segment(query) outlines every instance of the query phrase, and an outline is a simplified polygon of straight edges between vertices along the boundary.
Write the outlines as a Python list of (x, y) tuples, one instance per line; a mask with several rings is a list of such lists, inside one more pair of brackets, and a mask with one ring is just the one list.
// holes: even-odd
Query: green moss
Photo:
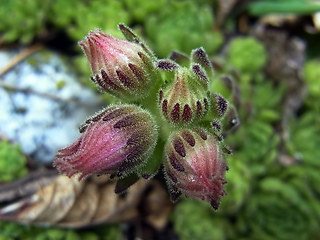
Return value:
[(320, 60), (308, 60), (304, 65), (304, 74), (306, 83), (308, 88), (309, 94), (313, 97), (315, 97), (320, 98)]
[(238, 159), (238, 156), (233, 155), (227, 159), (229, 170), (226, 175), (226, 179), (228, 183), (226, 186), (226, 190), (228, 194), (221, 199), (221, 203), (219, 207), (219, 213), (226, 215), (235, 215), (240, 209), (242, 207), (247, 203), (246, 201), (251, 191), (251, 182), (252, 178), (250, 170), (247, 165), (243, 159)]
[(157, 14), (152, 16), (145, 21), (145, 25), (146, 33), (157, 54), (161, 57), (167, 57), (172, 50), (177, 50), (181, 52), (189, 53), (192, 49), (203, 46), (210, 55), (222, 44), (223, 38), (220, 32), (212, 30), (214, 20), (212, 11), (208, 5), (199, 6), (193, 1), (178, 1), (176, 2), (169, 2), (163, 10)]
[(229, 46), (228, 53), (228, 60), (230, 64), (238, 69), (241, 73), (250, 74), (255, 74), (259, 72), (264, 66), (267, 60), (267, 55), (264, 46), (256, 39), (252, 37), (238, 37), (233, 39)]
[(66, 25), (60, 25), (66, 29), (71, 38), (77, 41), (87, 35), (88, 31), (96, 28), (100, 28), (104, 31), (117, 37), (121, 36), (119, 32), (115, 27), (120, 22), (127, 24), (130, 22), (130, 16), (128, 12), (124, 9), (124, 5), (121, 1), (113, 0), (105, 1), (101, 0), (84, 2), (74, 1), (67, 1), (59, 0), (54, 2), (53, 8), (58, 10), (54, 11), (51, 19), (55, 24), (57, 20), (58, 22), (57, 14), (61, 15), (59, 11), (63, 8), (67, 8), (72, 10), (73, 16), (68, 16), (68, 20), (64, 21), (69, 23)]
[(316, 219), (311, 206), (308, 201), (294, 185), (285, 182), (277, 178), (267, 177), (259, 182), (259, 186), (255, 194), (250, 199), (250, 204), (248, 204), (244, 210), (244, 214), (238, 219), (237, 226), (242, 234), (247, 235), (251, 239), (258, 239), (267, 240), (276, 239), (283, 240), (290, 239), (295, 240), (309, 239), (316, 229), (317, 225)]
[(4, 42), (9, 42), (18, 41), (24, 43), (28, 43), (33, 40), (33, 38), (45, 29), (46, 16), (48, 12), (49, 0), (35, 0), (27, 2), (19, 0), (1, 0), (0, 17), (0, 33), (3, 33), (2, 38)]
[(13, 239), (30, 240), (116, 240), (121, 238), (121, 231), (117, 225), (106, 225), (90, 229), (85, 230), (81, 230), (61, 229), (50, 227), (38, 227), (26, 225), (21, 225), (16, 223), (8, 222), (0, 222), (0, 227), (1, 231), (0, 235), (0, 239), (9, 240)]
[(179, 203), (176, 208), (173, 214), (174, 225), (175, 231), (179, 234), (179, 239), (184, 240), (195, 239), (208, 240), (217, 239), (221, 240), (226, 239), (228, 232), (225, 230), (228, 228), (228, 224), (225, 219), (215, 216), (209, 206), (205, 203), (193, 200), (184, 200)]
[(8, 182), (14, 180), (23, 176), (27, 173), (26, 164), (26, 159), (24, 155), (22, 153), (19, 147), (19, 146), (10, 144), (6, 141), (0, 141), (0, 182)]
[(125, 5), (132, 16), (134, 21), (141, 22), (142, 22), (149, 16), (158, 12), (163, 9), (166, 3), (167, 5), (167, 0), (124, 0)]
[(17, 0), (4, 0), (1, 2), (0, 15), (0, 31), (4, 42), (11, 42), (18, 41), (24, 43), (29, 43), (46, 31), (48, 26), (51, 26), (50, 31), (57, 32), (62, 30), (73, 39), (77, 41), (87, 35), (88, 31), (97, 27), (109, 32), (118, 33), (114, 28), (119, 22), (129, 23), (131, 17), (128, 11), (125, 10), (122, 1), (112, 0), (107, 1), (101, 0), (90, 1), (82, 0), (84, 1), (71, 0), (67, 1), (59, 0), (52, 1), (48, 0), (38, 0), (28, 1), (27, 5), (25, 1)]

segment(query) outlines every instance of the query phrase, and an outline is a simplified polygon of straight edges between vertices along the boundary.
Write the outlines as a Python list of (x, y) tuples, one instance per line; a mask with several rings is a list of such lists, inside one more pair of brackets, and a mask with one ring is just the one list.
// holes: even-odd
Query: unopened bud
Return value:
[(141, 44), (136, 43), (116, 38), (105, 34), (101, 30), (97, 29), (93, 31), (90, 31), (87, 37), (79, 43), (85, 53), (91, 68), (93, 76), (91, 78), (100, 88), (103, 91), (124, 99), (136, 99), (141, 98), (147, 94), (152, 82), (152, 76), (154, 69), (152, 57)]
[(149, 113), (134, 105), (115, 105), (104, 110), (87, 120), (85, 124), (79, 130), (84, 133), (77, 141), (70, 146), (60, 150), (57, 155), (57, 160), (53, 163), (61, 173), (71, 176), (77, 173), (81, 173), (80, 179), (92, 174), (110, 174), (118, 172), (125, 173), (129, 173), (142, 164), (151, 155), (157, 140), (157, 130), (153, 120)]
[(180, 192), (185, 194), (186, 196), (198, 198), (209, 202), (215, 210), (217, 209), (220, 201), (220, 197), (226, 194), (223, 185), (226, 183), (225, 178), (225, 173), (227, 166), (223, 156), (223, 152), (214, 135), (202, 129), (195, 128), (197, 129), (186, 129), (175, 132), (170, 137), (165, 149), (166, 160), (165, 163), (165, 169), (169, 186), (171, 186), (174, 197)]

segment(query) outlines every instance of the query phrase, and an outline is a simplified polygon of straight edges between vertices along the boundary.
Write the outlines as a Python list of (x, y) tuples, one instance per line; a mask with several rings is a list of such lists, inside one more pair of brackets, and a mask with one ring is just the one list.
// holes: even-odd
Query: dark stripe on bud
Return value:
[(105, 116), (102, 120), (104, 121), (108, 121), (119, 116), (124, 113), (124, 109), (117, 109), (113, 111)]
[(174, 202), (180, 197), (181, 193), (180, 191), (170, 191), (170, 197), (173, 202)]
[(217, 210), (219, 206), (219, 202), (213, 199), (211, 199), (210, 204), (215, 210)]
[(116, 70), (116, 73), (121, 83), (126, 87), (130, 88), (134, 87), (133, 84), (132, 80), (127, 76), (120, 70)]
[(132, 29), (130, 29), (124, 25), (122, 24), (120, 24), (118, 25), (120, 30), (124, 36), (127, 40), (132, 42), (139, 43), (139, 38), (130, 30)]
[(86, 124), (84, 124), (80, 126), (79, 129), (79, 133), (81, 133), (85, 132), (88, 127), (88, 125)]
[(174, 62), (170, 60), (158, 60), (160, 61), (156, 62), (155, 66), (160, 69), (168, 71), (172, 71), (178, 68), (180, 66)]
[(187, 103), (184, 107), (182, 115), (182, 120), (185, 122), (187, 122), (191, 120), (192, 116), (192, 111), (189, 105)]
[(175, 151), (182, 157), (185, 157), (186, 155), (186, 154), (183, 142), (182, 141), (180, 138), (175, 138), (177, 139), (174, 139), (173, 143)]
[(228, 154), (232, 154), (232, 151), (229, 149), (225, 147), (222, 148), (222, 149), (224, 153)]
[(108, 109), (106, 110), (105, 110), (97, 115), (90, 119), (88, 119), (94, 122), (97, 122), (98, 121), (105, 115), (108, 110), (109, 112), (109, 109)]
[(200, 65), (196, 64), (195, 63), (192, 67), (192, 69), (196, 76), (197, 76), (206, 83), (208, 83), (209, 82), (208, 77), (207, 77), (205, 72), (201, 69)]
[(134, 115), (129, 115), (127, 116), (126, 116), (113, 125), (114, 128), (122, 128), (126, 127), (131, 126), (135, 123), (137, 122), (137, 120)]
[(204, 98), (203, 101), (204, 101), (205, 109), (206, 110), (208, 110), (208, 102), (207, 98)]
[[(112, 89), (118, 89), (119, 87), (113, 82), (112, 82), (105, 71), (105, 70), (102, 69), (101, 71), (101, 75), (104, 81), (104, 83)], [(101, 87), (103, 87), (102, 85)]]
[(172, 171), (166, 170), (167, 176), (169, 177), (172, 182), (177, 183), (178, 181), (176, 177), (174, 176), (175, 175), (170, 172)]
[(162, 100), (163, 96), (163, 91), (161, 89), (159, 92), (159, 104)]
[(95, 83), (99, 85), (99, 87), (103, 89), (104, 90), (106, 90), (106, 86), (105, 82), (103, 82), (99, 75), (96, 75), (94, 81)]
[(185, 141), (187, 141), (190, 146), (193, 147), (195, 146), (195, 140), (193, 136), (190, 132), (186, 131), (185, 131), (183, 132), (182, 133), (182, 137), (183, 137)]
[(218, 95), (217, 98), (217, 104), (219, 115), (222, 116), (224, 115), (227, 109), (228, 103), (223, 97)]
[(138, 52), (138, 55), (145, 65), (146, 64), (147, 66), (151, 66), (150, 57), (145, 54), (141, 52)]
[(197, 100), (196, 104), (197, 108), (197, 112), (196, 112), (198, 116), (200, 116), (202, 112), (202, 105), (199, 100), (198, 102)]
[(198, 62), (203, 65), (210, 67), (211, 65), (211, 64), (208, 58), (207, 59), (207, 55), (203, 49), (204, 48), (198, 48), (193, 51), (193, 58)]
[(128, 66), (136, 77), (140, 82), (144, 82), (145, 78), (144, 76), (144, 72), (137, 66), (135, 64), (129, 63)]
[(204, 131), (200, 129), (196, 129), (195, 131), (203, 140), (207, 140), (207, 135)]
[(215, 121), (212, 121), (211, 125), (212, 123), (212, 127), (214, 127), (219, 133), (221, 130), (221, 125), (218, 121), (214, 120)]
[(181, 172), (183, 172), (185, 170), (183, 166), (176, 157), (174, 153), (172, 153), (169, 155), (169, 159), (171, 164), (173, 168)]
[(168, 103), (167, 99), (164, 99), (163, 103), (162, 104), (162, 112), (165, 117), (167, 117), (168, 110), (167, 107)]
[(135, 148), (128, 154), (126, 159), (131, 162), (136, 162), (134, 163), (139, 164), (142, 162), (138, 161), (134, 161), (132, 160), (137, 160), (137, 158), (139, 158), (142, 154), (144, 151), (145, 150), (141, 147), (137, 147)]
[(214, 135), (217, 140), (218, 141), (222, 141), (223, 139), (223, 137), (221, 135), (215, 134)]
[(180, 118), (180, 104), (178, 103), (176, 103), (173, 108), (171, 112), (171, 120), (174, 122), (178, 122)]

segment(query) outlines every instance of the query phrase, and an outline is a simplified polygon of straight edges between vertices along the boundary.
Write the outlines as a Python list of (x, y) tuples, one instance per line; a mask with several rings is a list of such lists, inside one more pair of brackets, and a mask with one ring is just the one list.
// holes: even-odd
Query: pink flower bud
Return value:
[(185, 194), (186, 196), (198, 198), (210, 202), (213, 208), (217, 209), (219, 205), (221, 196), (226, 195), (223, 186), (226, 183), (225, 178), (225, 173), (227, 166), (221, 149), (214, 135), (201, 129), (186, 129), (173, 133), (170, 137), (165, 149), (166, 160), (165, 163), (165, 168), (169, 186), (171, 187), (173, 197), (175, 198), (180, 192)]
[(170, 68), (175, 71), (175, 76), (174, 81), (169, 84), (159, 91), (159, 106), (163, 115), (169, 122), (176, 123), (188, 123), (204, 116), (208, 109), (208, 98), (207, 94), (208, 88), (208, 81), (205, 73), (200, 65), (196, 64), (191, 66), (191, 68), (180, 67), (176, 67), (168, 61), (161, 60), (155, 65), (159, 68), (166, 69)]
[(81, 173), (80, 179), (92, 174), (115, 173), (129, 173), (146, 161), (152, 152), (157, 140), (157, 130), (153, 120), (149, 113), (139, 107), (132, 105), (116, 105), (105, 109), (89, 119), (86, 122), (79, 130), (84, 133), (77, 141), (70, 146), (60, 150), (56, 157), (58, 159), (53, 163), (61, 173), (71, 176), (77, 173)]
[(93, 31), (90, 31), (87, 37), (79, 43), (85, 54), (91, 67), (93, 75), (91, 79), (99, 86), (101, 90), (121, 98), (140, 98), (146, 95), (147, 92), (151, 83), (151, 75), (153, 71), (152, 57), (145, 50), (145, 46), (140, 44), (117, 38), (104, 34), (101, 30), (97, 29)]

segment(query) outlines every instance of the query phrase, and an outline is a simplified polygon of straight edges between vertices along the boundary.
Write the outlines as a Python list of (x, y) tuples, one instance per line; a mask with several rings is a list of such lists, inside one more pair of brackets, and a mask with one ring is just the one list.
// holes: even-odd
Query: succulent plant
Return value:
[[(188, 196), (198, 198), (210, 202), (214, 209), (218, 208), (221, 196), (225, 194), (224, 188), (227, 165), (225, 161), (225, 153), (232, 153), (223, 143), (223, 128), (221, 119), (225, 117), (229, 109), (228, 101), (224, 99), (222, 95), (208, 91), (208, 86), (214, 74), (212, 64), (203, 48), (193, 49), (190, 58), (183, 54), (173, 53), (170, 59), (158, 59), (143, 41), (130, 29), (120, 23), (119, 28), (127, 40), (122, 40), (105, 34), (98, 30), (89, 33), (85, 40), (79, 42), (86, 55), (92, 70), (92, 79), (103, 91), (119, 98), (122, 103), (116, 103), (103, 110), (87, 120), (80, 128), (82, 135), (74, 144), (59, 151), (55, 165), (61, 172), (71, 176), (80, 172), (80, 179), (89, 175), (107, 173), (117, 177), (118, 181), (115, 191), (122, 192), (141, 177), (150, 178), (156, 173), (163, 160), (164, 162), (169, 185), (174, 197), (181, 192)], [(190, 68), (186, 68), (179, 59), (184, 57), (184, 62), (190, 61)], [(235, 120), (235, 113), (233, 118), (226, 117), (226, 122)]]
[(154, 45), (156, 53), (161, 57), (167, 57), (172, 50), (177, 50), (183, 52), (188, 52), (195, 48), (202, 46), (211, 54), (219, 48), (223, 41), (223, 35), (218, 31), (213, 29), (214, 17), (209, 5), (200, 5), (193, 1), (169, 1), (162, 10), (157, 13), (150, 16), (145, 22), (146, 36), (156, 45)]
[(2, 140), (4, 141), (0, 141), (0, 183), (3, 182), (8, 182), (24, 176), (27, 172), (26, 163), (26, 158), (22, 153), (19, 147), (20, 146), (10, 144), (9, 142)]
[(105, 239), (120, 239), (121, 235), (120, 229), (115, 225), (103, 226), (103, 229), (91, 229), (95, 231), (89, 231), (65, 229), (36, 227), (34, 226), (27, 226), (16, 223), (8, 222), (4, 222), (0, 221), (0, 229), (1, 227), (0, 239), (8, 240), (17, 239), (21, 239), (30, 240), (34, 239), (39, 240), (79, 240), (86, 239), (90, 240)]
[(228, 56), (229, 64), (234, 67), (238, 69), (240, 72), (245, 73), (254, 74), (260, 71), (265, 64), (267, 59), (267, 55), (265, 50), (263, 44), (253, 37), (237, 37), (231, 41), (230, 45), (228, 49)]
[(246, 234), (249, 238), (256, 239), (309, 239), (310, 235), (315, 232), (317, 225), (316, 219), (312, 209), (299, 190), (289, 183), (284, 182), (276, 178), (268, 177), (260, 181), (257, 193), (253, 195), (242, 216), (237, 224), (242, 234)]
[(228, 222), (225, 218), (218, 216), (210, 214), (209, 207), (198, 201), (188, 199), (180, 202), (175, 209), (173, 213), (173, 222), (175, 231), (179, 234), (179, 239), (183, 240), (192, 239), (201, 239), (205, 240), (218, 239), (222, 240), (227, 239), (230, 234), (230, 227)]

